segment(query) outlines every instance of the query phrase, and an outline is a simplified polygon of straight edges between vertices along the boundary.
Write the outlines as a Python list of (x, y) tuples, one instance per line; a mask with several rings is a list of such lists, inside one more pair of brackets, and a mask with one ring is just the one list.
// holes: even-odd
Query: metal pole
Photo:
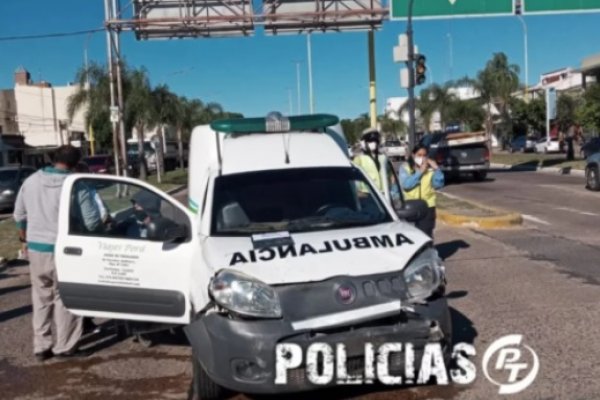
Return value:
[(297, 114), (300, 115), (302, 111), (301, 104), (301, 94), (300, 89), (301, 91), (300, 82), (300, 63), (298, 60), (296, 63), (296, 70), (297, 90)]
[(451, 34), (452, 33), (447, 33), (447, 36), (449, 40), (449, 81), (452, 81), (453, 77), (453, 38)]
[(415, 93), (414, 89), (415, 85), (414, 66), (414, 60), (415, 56), (414, 51), (414, 43), (412, 22), (413, 6), (414, 0), (409, 0), (409, 5), (407, 26), (408, 48), (408, 57), (407, 66), (409, 77), (408, 98), (409, 96), (409, 148), (411, 152), (414, 147), (416, 140), (416, 122), (415, 117), (416, 113), (415, 106)]
[(309, 108), (310, 114), (314, 114), (314, 96), (313, 89), (312, 66), (312, 51), (311, 38), (311, 34), (310, 32), (306, 35), (307, 41), (307, 64), (308, 74), (309, 96)]
[[(93, 33), (89, 33), (86, 37), (84, 49), (84, 64), (86, 80), (85, 87), (86, 91), (90, 90), (89, 70), (88, 51), (89, 41)], [(88, 140), (90, 143), (90, 153), (92, 156), (95, 155), (95, 139), (93, 130), (89, 124), (86, 128), (88, 136)]]
[(370, 116), (370, 124), (371, 128), (377, 128), (377, 114), (376, 91), (376, 82), (375, 59), (375, 55), (374, 32), (372, 29), (368, 31), (368, 46), (369, 68), (369, 94)]
[[(114, 71), (111, 31), (111, 29), (107, 25), (106, 31), (107, 41), (107, 51), (110, 87), (110, 105), (111, 109), (116, 106), (115, 86)], [(115, 167), (115, 172), (118, 174), (120, 170), (119, 149), (118, 140), (118, 126), (116, 121), (112, 121), (113, 148)], [(105, 19), (108, 20), (112, 19), (112, 12), (110, 4), (110, 0), (104, 0), (105, 12)]]
[(293, 113), (293, 106), (292, 93), (292, 89), (288, 88), (288, 101), (289, 111), (289, 115), (292, 115)]
[(529, 72), (528, 49), (528, 30), (526, 22), (522, 16), (523, 15), (517, 15), (522, 24), (524, 36), (524, 48), (525, 80), (525, 100), (529, 100), (529, 90), (528, 92), (529, 84)]
[[(121, 149), (122, 164), (123, 176), (128, 176), (128, 168), (127, 149), (125, 136), (125, 129), (123, 115), (124, 107), (122, 78), (120, 48), (120, 33), (118, 30), (113, 33), (116, 58), (116, 70), (118, 94), (117, 98), (119, 111), (119, 137)], [(113, 0), (113, 9), (117, 11), (117, 17), (121, 15), (120, 6), (120, 0)]]

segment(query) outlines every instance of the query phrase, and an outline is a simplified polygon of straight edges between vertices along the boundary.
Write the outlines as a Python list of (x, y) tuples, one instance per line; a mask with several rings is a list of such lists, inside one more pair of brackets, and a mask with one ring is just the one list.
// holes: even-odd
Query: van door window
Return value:
[(115, 238), (137, 239), (159, 241), (165, 241), (176, 228), (183, 226), (190, 232), (190, 222), (185, 214), (175, 206), (154, 192), (133, 184), (95, 179), (79, 179), (75, 183), (71, 192), (71, 200), (69, 230), (69, 234), (76, 235), (88, 235)]

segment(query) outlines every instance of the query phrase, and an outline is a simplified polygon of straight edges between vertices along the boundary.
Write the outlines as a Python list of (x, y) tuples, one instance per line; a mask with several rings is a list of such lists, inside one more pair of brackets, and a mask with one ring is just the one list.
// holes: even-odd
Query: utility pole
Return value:
[(406, 34), (408, 38), (408, 61), (406, 62), (408, 71), (408, 81), (409, 125), (409, 150), (414, 149), (416, 140), (416, 122), (415, 89), (414, 91), (415, 85), (414, 60), (415, 60), (414, 43), (412, 20), (413, 8), (414, 0), (409, 0), (409, 4), (407, 28)]
[[(118, 127), (119, 115), (118, 117), (119, 109), (116, 102), (115, 73), (112, 44), (112, 35), (111, 28), (107, 26), (106, 30), (107, 46), (108, 67), (109, 71), (110, 105), (110, 117), (112, 128), (112, 139), (115, 168), (117, 175), (121, 171), (120, 167), (119, 146)], [(112, 8), (109, 0), (104, 0), (105, 16), (106, 21), (112, 19)]]
[(371, 128), (377, 128), (377, 114), (376, 91), (376, 80), (375, 61), (375, 57), (374, 30), (372, 29), (368, 31), (368, 46), (369, 68), (369, 94), (370, 116), (370, 124)]
[(521, 23), (523, 28), (524, 40), (524, 62), (525, 72), (524, 70), (525, 78), (525, 101), (529, 100), (529, 71), (528, 48), (528, 28), (525, 20), (521, 14), (518, 14), (517, 16)]
[(307, 44), (307, 66), (308, 72), (309, 106), (309, 110), (310, 114), (314, 114), (314, 97), (313, 88), (312, 65), (312, 53), (311, 36), (311, 32), (308, 32), (306, 36)]
[(297, 115), (301, 115), (302, 110), (301, 105), (301, 97), (300, 76), (300, 61), (296, 61), (296, 71), (297, 91)]

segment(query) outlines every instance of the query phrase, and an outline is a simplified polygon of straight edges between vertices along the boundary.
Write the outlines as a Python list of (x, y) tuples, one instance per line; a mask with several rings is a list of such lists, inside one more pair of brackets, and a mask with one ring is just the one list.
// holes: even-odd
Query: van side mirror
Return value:
[(396, 208), (395, 210), (398, 217), (405, 220), (409, 222), (416, 222), (423, 219), (427, 215), (428, 209), (427, 203), (423, 200), (407, 200), (402, 208)]

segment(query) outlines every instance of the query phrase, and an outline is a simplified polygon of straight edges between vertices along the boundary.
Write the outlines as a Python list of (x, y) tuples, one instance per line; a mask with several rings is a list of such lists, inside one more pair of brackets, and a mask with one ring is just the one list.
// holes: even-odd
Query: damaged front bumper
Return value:
[[(347, 369), (349, 374), (360, 374), (364, 366), (363, 358), (365, 343), (371, 343), (375, 346), (391, 342), (411, 342), (414, 346), (416, 359), (420, 360), (425, 343), (440, 342), (445, 349), (451, 345), (451, 322), (446, 298), (439, 297), (426, 303), (388, 312), (383, 315), (373, 315), (358, 322), (323, 328), (300, 329), (287, 319), (275, 320), (248, 320), (236, 319), (224, 314), (212, 313), (202, 316), (184, 329), (194, 350), (194, 356), (211, 379), (221, 386), (240, 392), (255, 393), (279, 393), (303, 391), (319, 388), (307, 380), (305, 367), (289, 370), (286, 385), (275, 385), (275, 348), (278, 343), (295, 343), (305, 351), (312, 343), (326, 343), (332, 345), (345, 344), (347, 356)], [(402, 353), (390, 356), (390, 372), (400, 374), (404, 369)]]

